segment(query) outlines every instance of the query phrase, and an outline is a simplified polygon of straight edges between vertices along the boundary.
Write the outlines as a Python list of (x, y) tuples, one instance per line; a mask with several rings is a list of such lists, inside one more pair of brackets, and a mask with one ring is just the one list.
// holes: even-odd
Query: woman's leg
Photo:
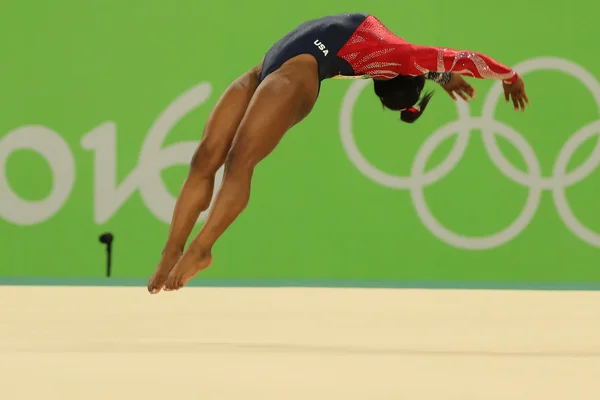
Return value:
[(215, 175), (224, 162), (236, 132), (259, 82), (260, 67), (256, 67), (244, 74), (231, 84), (218, 101), (211, 114), (205, 126), (202, 139), (191, 161), (188, 175), (177, 200), (173, 215), (167, 242), (164, 248), (162, 258), (154, 273), (149, 281), (148, 290), (153, 293), (160, 291), (182, 253), (187, 240), (200, 214), (208, 208), (213, 194)]
[(208, 267), (212, 261), (211, 251), (214, 244), (247, 205), (249, 200), (252, 175), (257, 164), (273, 151), (285, 133), (309, 114), (316, 100), (319, 86), (319, 82), (315, 64), (301, 63), (285, 65), (265, 79), (258, 88), (239, 127), (226, 160), (223, 182), (205, 224), (184, 255), (172, 271), (165, 285), (165, 290), (178, 290), (200, 271)]

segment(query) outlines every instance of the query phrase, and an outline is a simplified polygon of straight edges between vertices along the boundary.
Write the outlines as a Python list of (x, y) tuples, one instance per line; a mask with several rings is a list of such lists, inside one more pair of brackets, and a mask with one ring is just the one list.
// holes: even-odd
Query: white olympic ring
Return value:
[[(467, 102), (457, 102), (458, 119), (445, 125), (431, 135), (420, 148), (414, 158), (410, 176), (394, 176), (377, 169), (361, 154), (354, 140), (352, 129), (352, 114), (357, 98), (370, 81), (357, 81), (351, 85), (343, 101), (340, 116), (340, 131), (342, 144), (351, 161), (361, 173), (373, 181), (389, 188), (409, 190), (416, 211), (425, 226), (440, 240), (455, 247), (470, 250), (483, 250), (498, 247), (511, 241), (527, 227), (536, 213), (543, 190), (551, 191), (558, 214), (571, 232), (589, 244), (600, 248), (600, 235), (583, 225), (575, 216), (566, 199), (565, 189), (590, 175), (600, 164), (600, 139), (586, 161), (572, 172), (567, 172), (567, 164), (579, 146), (594, 135), (600, 135), (600, 119), (581, 128), (570, 137), (560, 151), (554, 164), (552, 177), (543, 177), (536, 154), (526, 139), (512, 128), (494, 119), (494, 111), (502, 92), (502, 82), (494, 83), (484, 102), (482, 117), (472, 117)], [(424, 188), (440, 180), (454, 169), (462, 157), (468, 145), (471, 129), (481, 129), (484, 146), (492, 161), (501, 172), (515, 182), (530, 189), (529, 194), (521, 214), (505, 229), (492, 235), (481, 237), (468, 237), (450, 231), (437, 221), (428, 208), (424, 196)], [(522, 75), (538, 70), (552, 70), (559, 71), (577, 78), (589, 89), (595, 100), (600, 116), (600, 84), (592, 74), (573, 62), (559, 58), (546, 57), (528, 60), (513, 68)], [(514, 145), (526, 162), (527, 172), (517, 169), (502, 154), (496, 142), (496, 133)], [(454, 134), (458, 136), (447, 158), (431, 171), (425, 171), (427, 160), (443, 141)]]

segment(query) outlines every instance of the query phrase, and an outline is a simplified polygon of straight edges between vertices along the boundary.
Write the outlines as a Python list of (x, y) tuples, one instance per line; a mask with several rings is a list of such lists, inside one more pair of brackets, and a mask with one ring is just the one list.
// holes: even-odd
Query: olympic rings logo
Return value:
[[(587, 177), (600, 165), (600, 139), (587, 160), (572, 172), (567, 173), (567, 165), (579, 146), (592, 136), (600, 134), (600, 119), (581, 128), (570, 137), (560, 151), (554, 164), (552, 176), (543, 178), (536, 154), (525, 138), (508, 125), (495, 120), (494, 111), (502, 92), (502, 86), (499, 81), (492, 87), (485, 100), (482, 117), (471, 117), (468, 103), (457, 101), (458, 119), (445, 125), (428, 137), (415, 156), (409, 176), (394, 176), (377, 169), (362, 155), (354, 140), (352, 130), (352, 115), (354, 106), (362, 90), (368, 85), (369, 81), (358, 81), (351, 85), (343, 101), (340, 117), (340, 130), (342, 143), (347, 155), (360, 172), (373, 181), (389, 188), (409, 190), (415, 210), (423, 223), (438, 239), (454, 247), (469, 250), (485, 250), (502, 246), (517, 237), (531, 222), (539, 206), (542, 190), (552, 191), (554, 203), (559, 215), (570, 231), (582, 240), (596, 247), (600, 247), (600, 234), (589, 229), (577, 219), (570, 207), (564, 190)], [(502, 173), (515, 182), (529, 189), (528, 197), (519, 216), (505, 230), (483, 237), (469, 237), (450, 231), (435, 218), (427, 206), (424, 196), (424, 188), (442, 179), (455, 168), (469, 144), (470, 132), (473, 128), (481, 130), (485, 148), (493, 163)], [(600, 113), (600, 84), (593, 75), (577, 64), (564, 59), (547, 57), (528, 60), (514, 67), (521, 75), (540, 70), (552, 70), (559, 71), (579, 79), (592, 93)], [(496, 140), (496, 133), (511, 142), (521, 154), (527, 166), (527, 172), (523, 172), (512, 165), (499, 150)], [(457, 136), (453, 147), (446, 159), (430, 171), (425, 171), (427, 160), (441, 143), (452, 135)]]

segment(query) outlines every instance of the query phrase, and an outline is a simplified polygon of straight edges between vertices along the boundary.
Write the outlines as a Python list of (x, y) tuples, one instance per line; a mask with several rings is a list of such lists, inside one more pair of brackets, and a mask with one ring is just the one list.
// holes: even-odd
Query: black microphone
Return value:
[(111, 233), (104, 233), (99, 237), (99, 241), (104, 244), (106, 245), (107, 262), (106, 271), (106, 277), (110, 277), (111, 275), (112, 259), (112, 243), (114, 239), (114, 235)]

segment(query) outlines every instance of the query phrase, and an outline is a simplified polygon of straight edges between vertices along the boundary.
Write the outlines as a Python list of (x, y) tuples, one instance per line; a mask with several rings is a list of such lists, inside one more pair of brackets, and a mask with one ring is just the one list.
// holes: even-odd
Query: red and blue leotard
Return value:
[(264, 58), (261, 76), (261, 80), (281, 66), (286, 61), (300, 54), (311, 54), (318, 62), (320, 80), (331, 78), (357, 78), (390, 79), (400, 75), (424, 75), (428, 77), (446, 75), (450, 72), (482, 79), (497, 79), (511, 82), (517, 79), (517, 73), (510, 68), (483, 54), (477, 52), (412, 44), (393, 33), (372, 15), (357, 13), (345, 13), (321, 18), (305, 22), (289, 33), (272, 46)]

